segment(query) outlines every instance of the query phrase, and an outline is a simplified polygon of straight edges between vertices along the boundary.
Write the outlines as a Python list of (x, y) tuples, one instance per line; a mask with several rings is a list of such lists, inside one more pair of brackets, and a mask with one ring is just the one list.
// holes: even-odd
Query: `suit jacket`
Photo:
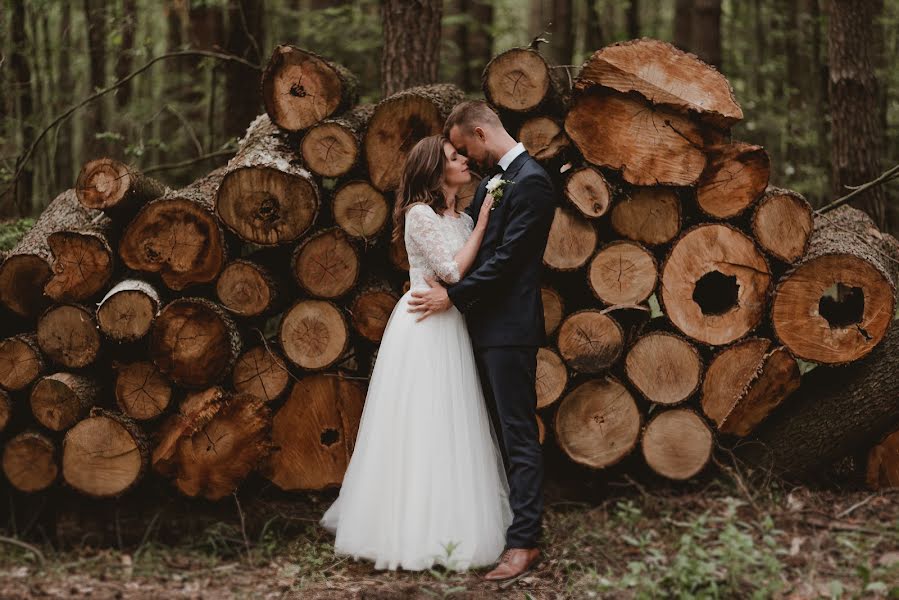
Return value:
[[(548, 173), (525, 151), (515, 158), (501, 177), (514, 182), (505, 188), (503, 196), (491, 213), (483, 241), (471, 270), (459, 283), (448, 288), (449, 299), (466, 317), (474, 347), (517, 346), (543, 346), (545, 335), (540, 280), (542, 261), (557, 199)], [(480, 183), (472, 202), (466, 212), (476, 221), (486, 195), (487, 177)]]

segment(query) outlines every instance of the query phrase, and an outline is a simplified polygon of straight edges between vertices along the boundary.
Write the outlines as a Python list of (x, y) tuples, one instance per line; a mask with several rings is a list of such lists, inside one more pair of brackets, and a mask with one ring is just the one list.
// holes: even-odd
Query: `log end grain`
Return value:
[(700, 416), (688, 409), (669, 409), (654, 416), (647, 425), (643, 434), (641, 445), (644, 458), (648, 466), (655, 472), (667, 478), (675, 480), (686, 480), (698, 474), (710, 460), (713, 449), (713, 437), (712, 432)]
[(702, 377), (703, 365), (698, 349), (687, 341), (676, 335), (664, 332), (655, 332), (643, 336), (632, 346), (625, 358), (625, 372), (632, 383), (649, 401), (666, 405), (677, 404), (689, 398), (699, 387)]
[(334, 304), (325, 301), (305, 300), (297, 303), (285, 313), (280, 326), (279, 343), (287, 359), (300, 368), (311, 370), (325, 369), (335, 364), (345, 352), (349, 342), (349, 332), (346, 320), (342, 312)]
[(589, 264), (587, 271), (588, 283), (596, 298), (609, 305), (628, 304), (639, 304), (645, 302), (654, 292), (658, 277), (658, 268), (654, 257), (649, 251), (637, 243), (629, 241), (615, 241), (599, 250)]
[(67, 432), (63, 442), (62, 474), (66, 483), (79, 492), (94, 497), (101, 498), (118, 496), (132, 488), (142, 477), (148, 464), (149, 452), (147, 441), (137, 426), (125, 417), (102, 411), (96, 411), (92, 416), (79, 422)]
[(59, 472), (56, 449), (52, 440), (44, 434), (28, 431), (14, 437), (5, 443), (2, 460), (3, 471), (7, 479), (12, 486), (20, 491), (32, 493), (44, 490), (51, 486), (57, 479)]

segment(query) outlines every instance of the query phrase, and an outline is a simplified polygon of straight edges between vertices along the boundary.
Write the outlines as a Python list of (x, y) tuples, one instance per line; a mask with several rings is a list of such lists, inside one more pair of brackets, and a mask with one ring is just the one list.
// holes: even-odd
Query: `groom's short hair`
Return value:
[(480, 100), (466, 101), (456, 105), (453, 109), (445, 122), (444, 131), (444, 136), (448, 138), (452, 128), (457, 126), (466, 134), (472, 134), (475, 127), (480, 126), (502, 127), (502, 124), (496, 112), (487, 102)]

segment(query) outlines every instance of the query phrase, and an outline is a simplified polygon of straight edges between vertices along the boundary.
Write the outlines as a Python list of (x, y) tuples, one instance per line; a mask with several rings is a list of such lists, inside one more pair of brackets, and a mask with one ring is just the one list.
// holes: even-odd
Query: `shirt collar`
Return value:
[(519, 142), (504, 154), (502, 158), (499, 159), (498, 164), (505, 172), (516, 157), (517, 158), (521, 153), (525, 152), (525, 148), (522, 142)]

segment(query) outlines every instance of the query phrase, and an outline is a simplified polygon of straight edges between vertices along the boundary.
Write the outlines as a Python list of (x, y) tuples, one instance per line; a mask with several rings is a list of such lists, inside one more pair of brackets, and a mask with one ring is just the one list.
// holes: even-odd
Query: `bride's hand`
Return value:
[(492, 194), (487, 194), (483, 203), (480, 210), (478, 220), (478, 224), (482, 223), (486, 226), (494, 203), (494, 199)]

